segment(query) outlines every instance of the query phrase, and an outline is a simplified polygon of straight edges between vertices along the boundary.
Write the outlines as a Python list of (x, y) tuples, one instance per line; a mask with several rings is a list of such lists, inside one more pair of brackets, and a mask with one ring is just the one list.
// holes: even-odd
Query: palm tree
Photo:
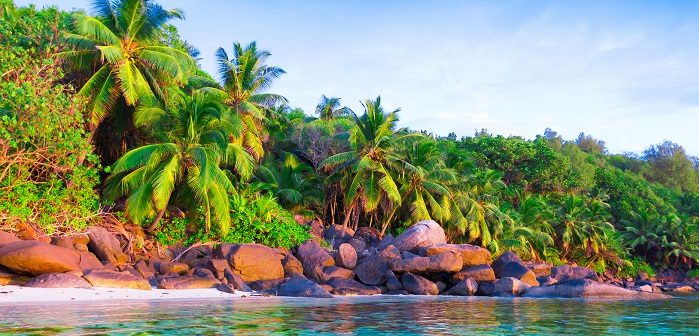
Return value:
[[(162, 217), (168, 204), (175, 198), (187, 203), (195, 203), (201, 207), (205, 217), (206, 230), (210, 229), (212, 215), (224, 236), (230, 227), (228, 194), (234, 191), (233, 184), (221, 167), (227, 161), (231, 164), (229, 136), (232, 127), (224, 120), (220, 119), (224, 107), (216, 97), (198, 89), (190, 95), (184, 95), (180, 107), (173, 111), (152, 107), (147, 111), (138, 111), (139, 121), (166, 131), (170, 142), (146, 145), (132, 150), (125, 154), (111, 166), (111, 174), (106, 182), (105, 194), (110, 201), (126, 195), (126, 215), (136, 223), (142, 223), (148, 219), (155, 218), (149, 228), (153, 230)], [(236, 167), (244, 167), (253, 165), (250, 157), (249, 162), (231, 163)], [(241, 168), (238, 173), (245, 171), (252, 168)]]
[(513, 247), (519, 247), (527, 249), (534, 259), (538, 259), (542, 256), (547, 255), (548, 247), (554, 245), (554, 240), (551, 236), (554, 232), (551, 222), (554, 216), (553, 211), (542, 196), (523, 193), (518, 195), (518, 206), (508, 209), (507, 213), (513, 220), (515, 224), (505, 232), (504, 244)]
[(312, 177), (314, 173), (310, 166), (298, 160), (294, 154), (286, 153), (283, 161), (279, 164), (274, 160), (268, 160), (258, 168), (257, 177), (263, 182), (262, 188), (271, 191), (279, 201), (282, 206), (296, 210), (319, 202), (321, 195), (320, 190)]
[(227, 94), (225, 103), (232, 107), (231, 112), (241, 119), (243, 127), (243, 143), (256, 160), (260, 160), (264, 154), (263, 142), (264, 142), (263, 125), (271, 110), (276, 106), (287, 102), (286, 98), (280, 95), (264, 92), (271, 87), (273, 80), (285, 73), (284, 69), (274, 66), (269, 66), (264, 63), (271, 54), (267, 51), (258, 49), (255, 41), (244, 47), (236, 41), (233, 45), (233, 54), (231, 58), (223, 48), (219, 48), (216, 53), (218, 65), (218, 73), (221, 79), (223, 91)]
[(386, 113), (381, 105), (381, 98), (377, 96), (375, 100), (366, 100), (363, 105), (366, 112), (361, 116), (352, 113), (356, 124), (351, 133), (350, 138), (351, 150), (328, 157), (321, 163), (321, 167), (328, 171), (344, 173), (342, 183), (345, 193), (345, 216), (342, 227), (347, 227), (351, 212), (356, 209), (362, 209), (366, 214), (376, 210), (383, 200), (386, 208), (400, 206), (401, 202), (401, 195), (397, 184), (390, 171), (397, 168), (409, 168), (409, 166), (394, 153), (395, 128), (398, 118), (399, 109)]
[[(401, 203), (404, 207), (395, 207), (384, 220), (381, 232), (385, 232), (392, 221), (396, 212), (408, 206), (407, 212), (413, 222), (428, 219), (432, 219), (442, 222), (448, 221), (451, 217), (453, 194), (449, 186), (457, 182), (456, 173), (451, 169), (447, 168), (436, 145), (436, 141), (421, 135), (417, 134), (412, 137), (403, 137), (402, 141), (398, 142), (398, 155), (411, 165), (415, 169), (402, 171), (397, 174), (400, 183)], [(456, 211), (460, 211), (457, 207)]]
[(591, 200), (587, 200), (582, 196), (573, 194), (569, 194), (564, 196), (557, 215), (556, 231), (562, 248), (564, 257), (568, 256), (571, 251), (579, 247), (583, 249), (582, 252), (588, 256), (599, 251), (604, 248), (604, 243), (606, 239), (606, 230), (613, 230), (613, 226), (607, 221), (609, 205), (600, 198), (594, 198)]
[(325, 120), (330, 120), (336, 117), (349, 115), (352, 111), (346, 107), (341, 107), (340, 98), (334, 97), (329, 97), (322, 95), (321, 99), (318, 105), (316, 106), (315, 113), (319, 115), (320, 119)]
[(93, 0), (94, 16), (79, 13), (75, 14), (74, 28), (76, 33), (68, 33), (64, 36), (73, 49), (59, 53), (59, 55), (68, 58), (75, 67), (89, 69), (93, 73), (78, 93), (87, 98), (92, 132), (112, 110), (118, 100), (123, 99), (127, 106), (135, 106), (140, 102), (163, 97), (162, 82), (167, 79), (181, 85), (186, 80), (187, 68), (195, 66), (194, 61), (186, 51), (161, 45), (157, 40), (161, 35), (163, 26), (170, 20), (175, 18), (182, 19), (184, 14), (178, 9), (166, 10), (151, 0)]
[(624, 231), (620, 234), (625, 243), (629, 248), (634, 249), (641, 247), (643, 249), (644, 257), (648, 258), (648, 253), (649, 249), (656, 247), (659, 242), (660, 238), (657, 233), (660, 221), (648, 208), (640, 208), (629, 212), (630, 218), (626, 219), (626, 218), (620, 220), (619, 223), (624, 226)]

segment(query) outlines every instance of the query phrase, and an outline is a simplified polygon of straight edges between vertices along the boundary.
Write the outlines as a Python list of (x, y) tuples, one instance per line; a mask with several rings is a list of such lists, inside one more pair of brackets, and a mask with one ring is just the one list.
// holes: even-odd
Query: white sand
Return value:
[(231, 294), (219, 291), (214, 288), (202, 289), (165, 290), (161, 289), (143, 290), (112, 288), (100, 288), (96, 287), (87, 289), (73, 288), (32, 288), (16, 286), (0, 286), (0, 305), (8, 303), (35, 302), (68, 301), (68, 302), (79, 301), (124, 300), (156, 300), (179, 299), (214, 299), (237, 298), (250, 296), (250, 293), (242, 292)]

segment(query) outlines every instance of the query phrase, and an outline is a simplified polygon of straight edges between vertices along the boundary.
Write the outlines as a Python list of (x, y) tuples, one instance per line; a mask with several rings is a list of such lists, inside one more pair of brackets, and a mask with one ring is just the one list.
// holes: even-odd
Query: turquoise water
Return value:
[(73, 303), (8, 305), (0, 303), (0, 335), (18, 334), (33, 335), (128, 335), (133, 334), (152, 335), (216, 335), (225, 334), (248, 335), (331, 335), (340, 334), (363, 335), (442, 335), (491, 334), (512, 335), (535, 334), (576, 335), (699, 335), (699, 296), (691, 295), (658, 301), (610, 301), (567, 299), (516, 299), (469, 297), (349, 297), (332, 299), (250, 298), (227, 300)]

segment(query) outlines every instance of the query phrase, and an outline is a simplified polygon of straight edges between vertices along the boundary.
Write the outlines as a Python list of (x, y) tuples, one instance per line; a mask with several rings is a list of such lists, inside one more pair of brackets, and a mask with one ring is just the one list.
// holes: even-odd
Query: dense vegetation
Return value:
[(370, 225), (384, 233), (396, 233), (419, 220), (433, 219), (443, 224), (451, 240), (481, 245), (497, 253), (511, 248), (527, 258), (557, 263), (574, 261), (604, 271), (630, 274), (653, 267), (691, 269), (699, 259), (699, 159), (688, 156), (681, 146), (667, 141), (650, 147), (641, 155), (607, 153), (604, 142), (582, 133), (576, 140), (566, 140), (548, 129), (534, 140), (490, 135), (485, 130), (459, 140), (454, 133), (446, 137), (397, 128), (400, 109), (388, 108), (380, 97), (365, 100), (362, 112), (343, 107), (340, 98), (322, 96), (313, 116), (288, 106), (285, 97), (270, 92), (274, 80), (286, 72), (268, 63), (271, 54), (252, 44), (234, 43), (230, 54), (223, 47), (217, 51), (218, 73), (213, 77), (200, 69), (195, 60), (198, 50), (180, 39), (170, 20), (183, 18), (180, 10), (167, 10), (150, 0), (97, 0), (91, 13), (67, 13), (54, 9), (16, 8), (11, 2), (0, 2), (0, 198), (0, 227), (15, 231), (18, 225), (29, 225), (49, 235), (78, 231), (110, 214), (146, 228), (160, 244), (191, 243), (198, 241), (255, 242), (290, 248), (309, 237), (308, 227), (299, 224), (301, 217), (354, 228)]

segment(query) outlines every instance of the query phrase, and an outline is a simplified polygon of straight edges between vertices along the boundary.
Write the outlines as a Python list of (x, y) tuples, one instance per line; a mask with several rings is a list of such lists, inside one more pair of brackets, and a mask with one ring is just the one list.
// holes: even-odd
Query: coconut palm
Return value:
[(152, 0), (94, 0), (93, 4), (94, 16), (81, 13), (75, 14), (74, 27), (76, 33), (66, 33), (65, 38), (74, 49), (62, 52), (58, 55), (68, 58), (75, 67), (89, 70), (92, 74), (78, 93), (87, 98), (91, 124), (93, 129), (112, 111), (118, 100), (122, 99), (129, 106), (134, 106), (143, 101), (158, 97), (162, 99), (163, 95), (162, 83), (165, 78), (179, 84), (186, 80), (187, 68), (196, 64), (187, 52), (162, 45), (158, 41), (163, 27), (169, 20), (184, 17), (179, 9), (166, 10)]
[(349, 108), (341, 106), (341, 99), (336, 97), (329, 97), (322, 95), (321, 99), (318, 105), (316, 106), (315, 113), (319, 115), (320, 119), (325, 120), (330, 120), (336, 117), (349, 115), (352, 112)]
[(661, 220), (655, 216), (648, 208), (641, 208), (630, 212), (630, 217), (619, 220), (619, 223), (624, 226), (624, 230), (621, 234), (621, 236), (627, 246), (632, 249), (641, 248), (643, 249), (644, 257), (648, 258), (648, 251), (658, 245), (660, 238), (657, 233)]
[[(154, 228), (162, 217), (168, 204), (175, 199), (185, 203), (193, 203), (201, 207), (205, 218), (206, 229), (210, 230), (212, 217), (224, 235), (228, 231), (230, 224), (228, 194), (234, 191), (232, 182), (221, 167), (226, 161), (231, 162), (230, 154), (229, 132), (233, 129), (221, 116), (224, 107), (217, 98), (198, 89), (190, 95), (183, 95), (182, 104), (175, 110), (166, 110), (153, 107), (147, 111), (139, 111), (139, 121), (159, 128), (166, 132), (170, 142), (146, 145), (127, 152), (111, 166), (111, 174), (106, 182), (105, 194), (110, 201), (126, 195), (126, 215), (136, 223), (142, 223), (146, 220), (155, 218), (149, 229)], [(253, 165), (250, 157), (248, 162), (233, 163), (233, 166), (242, 167)], [(240, 168), (239, 173), (243, 174), (246, 168)]]
[(564, 196), (557, 215), (558, 222), (555, 227), (563, 252), (564, 257), (568, 256), (573, 249), (580, 248), (585, 255), (590, 255), (598, 252), (604, 248), (604, 243), (606, 239), (606, 230), (613, 230), (613, 226), (607, 221), (609, 205), (600, 198), (594, 198), (588, 201), (582, 196), (571, 194)]
[(554, 244), (552, 236), (554, 232), (551, 222), (554, 216), (552, 209), (540, 195), (532, 195), (521, 192), (518, 196), (518, 206), (506, 209), (508, 214), (515, 224), (507, 229), (505, 233), (503, 243), (511, 247), (517, 247), (526, 249), (533, 258), (537, 259), (547, 254), (548, 247)]
[(286, 152), (283, 162), (278, 163), (274, 160), (267, 160), (264, 164), (260, 166), (256, 175), (263, 183), (262, 188), (271, 191), (279, 201), (283, 207), (297, 210), (318, 202), (321, 197), (321, 192), (311, 175), (315, 174), (310, 166), (298, 160), (296, 156)]
[(252, 42), (244, 47), (236, 41), (233, 45), (233, 54), (231, 58), (223, 48), (217, 49), (216, 56), (218, 67), (218, 71), (222, 84), (222, 89), (227, 95), (225, 103), (231, 107), (231, 112), (239, 117), (242, 122), (244, 134), (242, 139), (245, 146), (255, 159), (260, 160), (264, 154), (263, 144), (264, 140), (264, 130), (263, 126), (270, 112), (274, 107), (287, 102), (286, 98), (280, 95), (271, 93), (265, 93), (271, 86), (274, 80), (286, 72), (282, 68), (264, 64), (271, 54), (264, 50), (258, 50), (256, 42)]
[(377, 96), (376, 100), (366, 100), (363, 105), (365, 110), (363, 115), (359, 116), (352, 114), (356, 124), (349, 138), (352, 150), (328, 157), (321, 164), (321, 168), (334, 173), (343, 173), (342, 183), (345, 195), (344, 199), (345, 215), (343, 226), (347, 226), (352, 210), (360, 209), (367, 213), (377, 210), (383, 200), (386, 208), (392, 208), (401, 205), (401, 195), (396, 181), (389, 171), (394, 169), (411, 167), (399, 158), (394, 151), (393, 145), (396, 138), (395, 131), (399, 109), (387, 113), (381, 105), (381, 98)]

